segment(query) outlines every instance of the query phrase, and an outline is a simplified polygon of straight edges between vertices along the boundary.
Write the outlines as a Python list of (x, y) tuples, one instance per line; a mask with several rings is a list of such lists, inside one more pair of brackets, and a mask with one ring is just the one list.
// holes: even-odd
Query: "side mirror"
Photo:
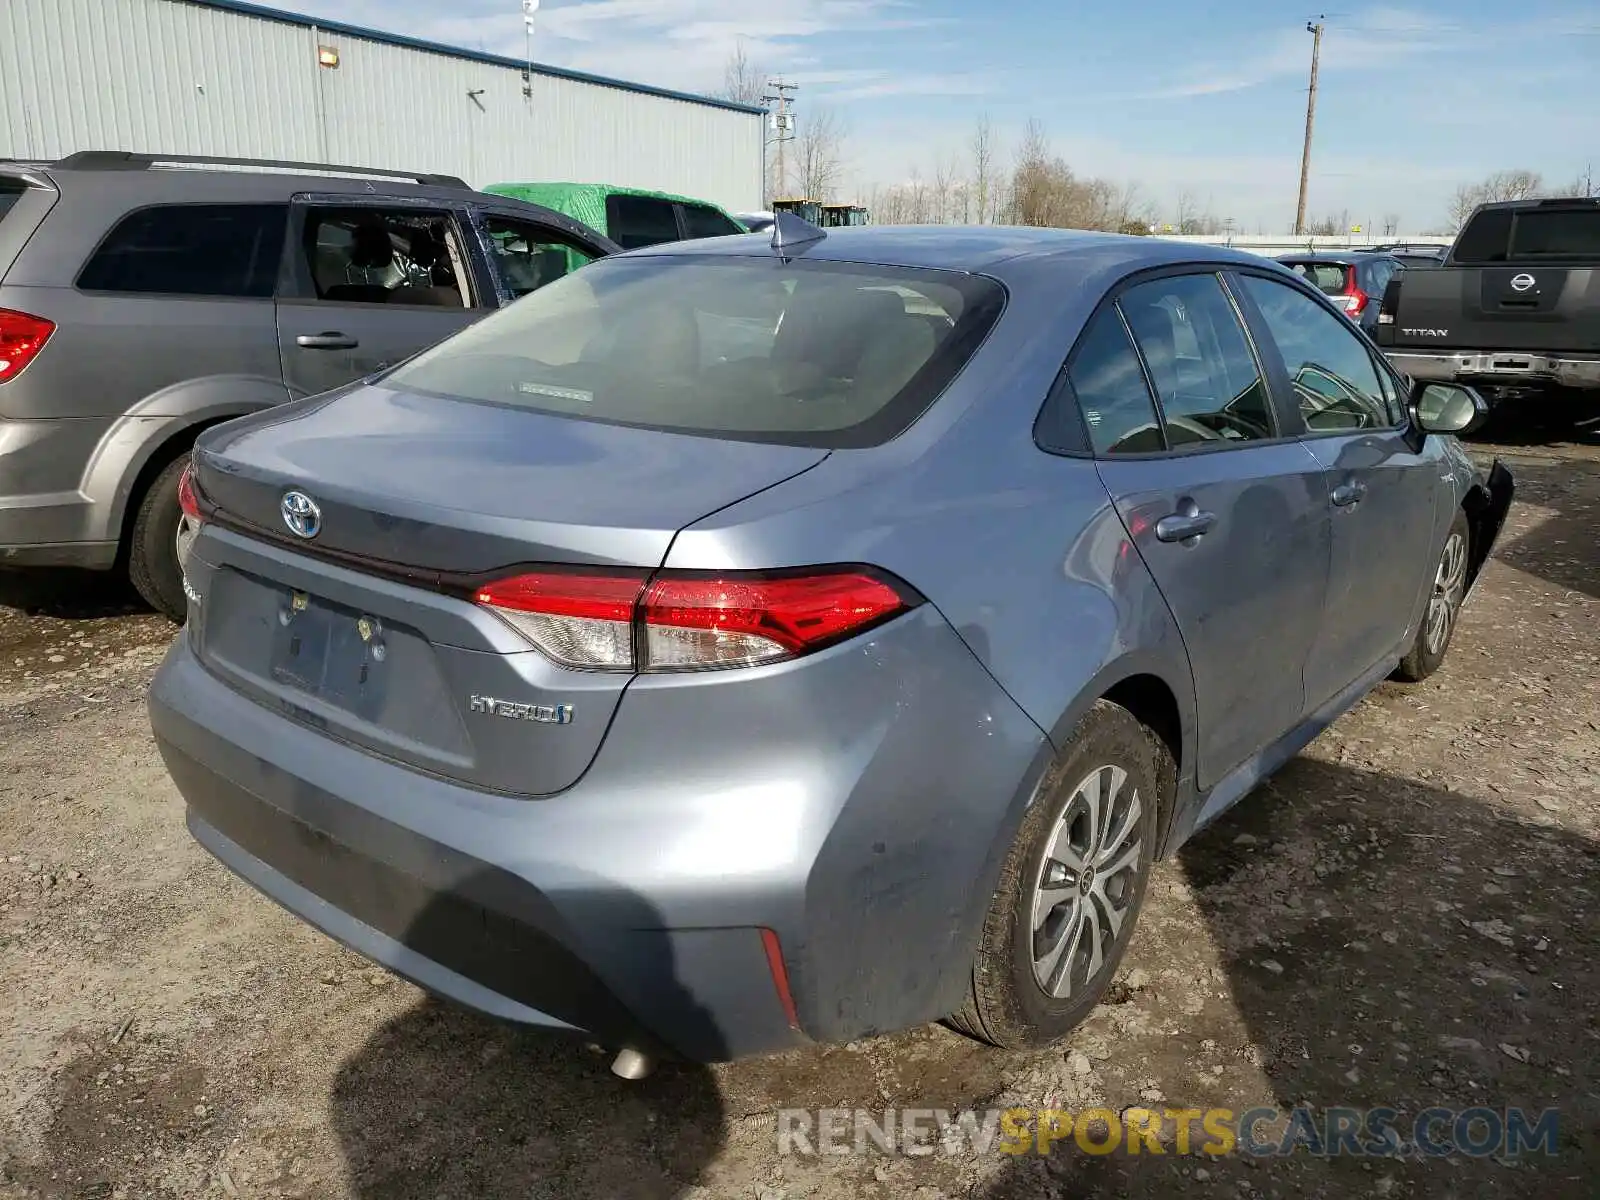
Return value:
[(1488, 404), (1476, 390), (1462, 385), (1433, 382), (1418, 384), (1413, 391), (1412, 406), (1417, 426), (1424, 433), (1449, 434), (1465, 434), (1480, 426), (1489, 414)]

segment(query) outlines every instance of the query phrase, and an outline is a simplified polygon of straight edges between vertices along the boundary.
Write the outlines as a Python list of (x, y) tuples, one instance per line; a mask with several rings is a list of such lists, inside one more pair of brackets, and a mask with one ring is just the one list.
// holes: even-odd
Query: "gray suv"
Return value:
[(124, 567), (136, 588), (153, 607), (181, 621), (185, 605), (179, 554), (178, 476), (198, 433), (218, 422), (342, 385), (386, 368), (616, 245), (575, 220), (538, 206), (474, 191), (454, 177), (300, 163), (85, 152), (52, 163), (0, 160), (0, 566)]

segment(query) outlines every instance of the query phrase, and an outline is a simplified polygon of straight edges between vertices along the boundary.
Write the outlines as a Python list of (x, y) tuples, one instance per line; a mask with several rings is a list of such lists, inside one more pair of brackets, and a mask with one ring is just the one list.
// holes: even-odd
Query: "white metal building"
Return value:
[(563, 70), (462, 50), (228, 0), (0, 0), (0, 157), (47, 159), (88, 149), (285, 159), (454, 174), (477, 186), (510, 180), (600, 182), (683, 193), (738, 211), (758, 208), (762, 202), (764, 127), (759, 109)]

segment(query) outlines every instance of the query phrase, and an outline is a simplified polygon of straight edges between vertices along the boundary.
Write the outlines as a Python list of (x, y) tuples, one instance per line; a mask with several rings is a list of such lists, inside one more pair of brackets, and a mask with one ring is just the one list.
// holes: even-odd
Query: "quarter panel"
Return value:
[(766, 568), (843, 561), (871, 563), (897, 574), (930, 599), (992, 676), (1053, 741), (1063, 742), (1087, 706), (1120, 678), (1147, 671), (1167, 681), (1177, 698), (1187, 743), (1193, 736), (1193, 695), (1186, 654), (1166, 606), (1132, 547), (1091, 461), (1044, 453), (1033, 441), (1034, 422), (1080, 328), (1106, 288), (1127, 272), (1126, 254), (1032, 261), (997, 272), (1009, 291), (1008, 307), (986, 344), (933, 408), (892, 443), (865, 450), (836, 451), (814, 470), (692, 525), (677, 536), (664, 565), (690, 568)]

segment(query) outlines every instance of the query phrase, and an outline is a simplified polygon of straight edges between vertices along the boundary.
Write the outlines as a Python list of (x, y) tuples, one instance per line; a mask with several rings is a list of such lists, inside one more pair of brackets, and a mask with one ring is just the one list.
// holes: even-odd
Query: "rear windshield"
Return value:
[(824, 447), (870, 446), (897, 435), (919, 416), (963, 367), (999, 314), (1004, 294), (994, 281), (959, 273), (770, 258), (662, 256), (602, 260), (541, 289), (392, 371), (390, 383), (420, 392), (626, 425), (730, 438)]
[(1317, 262), (1297, 262), (1287, 264), (1295, 273), (1306, 279), (1325, 294), (1338, 295), (1344, 293), (1347, 283), (1348, 269), (1344, 264)]
[(1549, 208), (1518, 210), (1490, 210), (1474, 216), (1460, 234), (1453, 252), (1453, 261), (1464, 264), (1485, 264), (1529, 259), (1572, 260), (1586, 262), (1600, 262), (1600, 205), (1577, 208)]

